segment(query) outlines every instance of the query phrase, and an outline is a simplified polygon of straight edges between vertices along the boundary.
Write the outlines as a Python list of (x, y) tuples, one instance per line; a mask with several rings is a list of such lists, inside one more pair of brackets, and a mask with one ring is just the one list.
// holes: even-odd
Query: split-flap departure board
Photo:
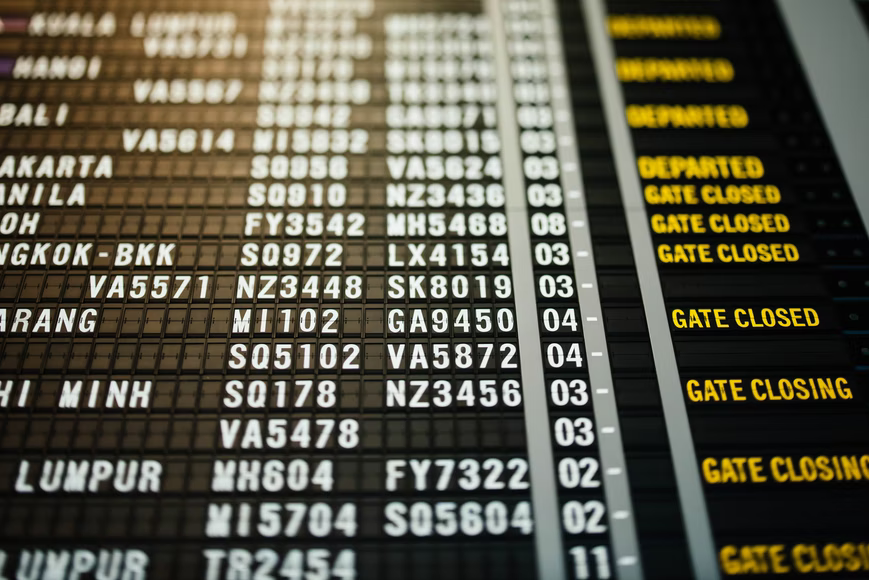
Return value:
[(716, 580), (724, 577), (869, 578), (869, 247), (860, 206), (869, 211), (869, 42), (863, 8), (847, 0), (426, 0), (1, 0), (0, 22), (0, 580)]

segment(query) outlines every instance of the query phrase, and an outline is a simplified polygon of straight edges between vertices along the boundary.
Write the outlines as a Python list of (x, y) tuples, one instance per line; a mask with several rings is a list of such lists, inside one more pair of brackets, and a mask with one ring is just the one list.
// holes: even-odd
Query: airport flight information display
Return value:
[[(0, 580), (716, 580), (724, 577), (869, 578), (869, 411), (865, 391), (869, 357), (869, 247), (859, 206), (866, 182), (855, 182), (803, 63), (788, 1), (586, 0), (4, 0), (0, 13)], [(855, 16), (847, 21), (867, 34), (856, 5), (840, 0)], [(830, 64), (860, 74), (867, 60)]]

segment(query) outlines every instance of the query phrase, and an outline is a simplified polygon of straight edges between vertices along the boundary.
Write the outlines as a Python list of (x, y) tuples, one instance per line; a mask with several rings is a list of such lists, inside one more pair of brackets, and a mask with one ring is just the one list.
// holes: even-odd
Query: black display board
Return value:
[(726, 577), (869, 577), (866, 373), (869, 366), (869, 247), (853, 184), (847, 182), (782, 15), (774, 1), (378, 0), (137, 1), (13, 0), (0, 10), (0, 580), (469, 580), (712, 579)]

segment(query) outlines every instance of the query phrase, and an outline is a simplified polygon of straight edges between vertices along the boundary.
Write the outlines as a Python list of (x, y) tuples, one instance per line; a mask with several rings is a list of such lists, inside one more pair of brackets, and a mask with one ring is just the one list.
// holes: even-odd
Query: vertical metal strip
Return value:
[(584, 11), (597, 78), (601, 89), (604, 112), (612, 149), (647, 321), (679, 496), (691, 560), (695, 577), (705, 580), (717, 580), (720, 576), (717, 555), (699, 473), (672, 340), (653, 246), (636, 165), (636, 158), (624, 114), (625, 106), (621, 89), (615, 73), (614, 51), (607, 33), (607, 20), (603, 0), (580, 0)]
[(561, 533), (561, 518), (558, 504), (548, 405), (546, 396), (537, 312), (528, 216), (526, 207), (522, 158), (519, 146), (519, 137), (503, 15), (498, 0), (484, 0), (484, 6), (490, 22), (498, 90), (497, 107), (498, 129), (501, 142), (509, 244), (520, 355), (525, 425), (531, 484), (531, 500), (533, 505), (538, 576), (539, 580), (566, 580), (565, 561)]
[(866, 106), (869, 101), (869, 35), (855, 3), (850, 1), (822, 2), (811, 0), (777, 0), (778, 6), (824, 121), (844, 174), (848, 182), (865, 227), (869, 230), (869, 164), (866, 159), (869, 148), (869, 117), (866, 113)]
[(561, 33), (555, 0), (540, 0), (544, 36), (546, 40), (547, 61), (555, 120), (554, 130), (558, 146), (557, 150), (565, 199), (565, 212), (579, 298), (594, 414), (598, 437), (599, 457), (604, 478), (604, 488), (614, 560), (621, 580), (641, 580), (644, 576), (641, 562), (613, 383), (587, 215), (572, 106), (564, 61)]

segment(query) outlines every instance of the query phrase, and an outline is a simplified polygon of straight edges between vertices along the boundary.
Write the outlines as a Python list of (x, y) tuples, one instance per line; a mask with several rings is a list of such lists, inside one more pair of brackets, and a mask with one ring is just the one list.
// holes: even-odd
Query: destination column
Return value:
[[(192, 569), (187, 523), (200, 521), (202, 503), (187, 498), (200, 482), (191, 455), (215, 448), (195, 439), (198, 395), (218, 381), (200, 383), (206, 336), (226, 334), (227, 311), (210, 303), (215, 292), (215, 245), (194, 243), (234, 226), (220, 211), (206, 216), (203, 208), (225, 193), (217, 187), (208, 195), (201, 178), (226, 176), (238, 129), (195, 105), (219, 106), (234, 102), (244, 87), (232, 68), (247, 56), (248, 25), (231, 12), (147, 13), (109, 2), (101, 10), (41, 12), (23, 15), (3, 34), (20, 41), (2, 84), (4, 109), (21, 109), (2, 130), (3, 161), (0, 176), (4, 202), (37, 210), (38, 230), (5, 231), (2, 280), (4, 318), (2, 369), (4, 375), (3, 500), (4, 574), (31, 578), (97, 575), (104, 578), (174, 577), (178, 568)], [(33, 123), (24, 123), (22, 100), (38, 97), (43, 102)]]

